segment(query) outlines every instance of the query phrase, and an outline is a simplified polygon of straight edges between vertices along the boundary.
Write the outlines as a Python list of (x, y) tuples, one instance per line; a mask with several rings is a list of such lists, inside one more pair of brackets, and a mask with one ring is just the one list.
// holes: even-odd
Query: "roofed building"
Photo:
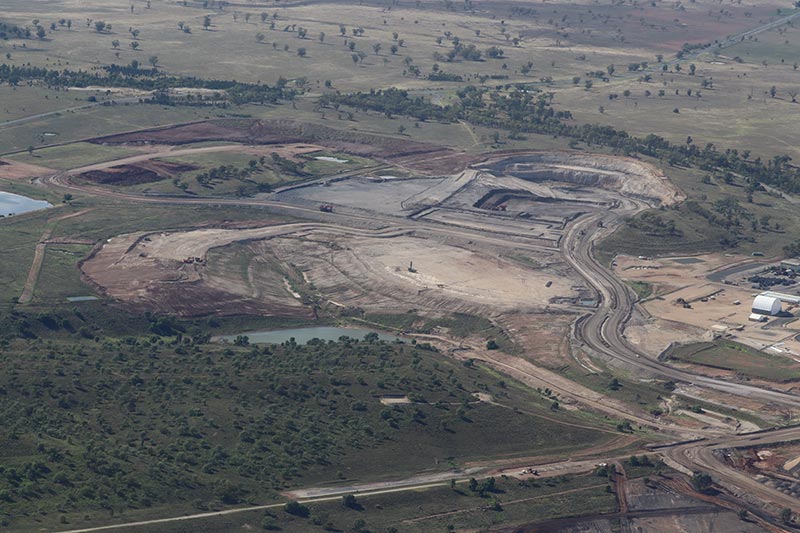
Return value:
[(782, 311), (782, 303), (780, 299), (775, 297), (762, 295), (759, 295), (755, 297), (752, 308), (752, 313), (762, 315), (776, 316)]

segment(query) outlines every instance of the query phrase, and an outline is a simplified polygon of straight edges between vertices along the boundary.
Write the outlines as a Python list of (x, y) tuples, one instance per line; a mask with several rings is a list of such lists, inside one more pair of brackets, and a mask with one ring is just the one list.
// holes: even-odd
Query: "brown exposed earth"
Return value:
[[(245, 229), (211, 228), (182, 232), (137, 233), (119, 236), (108, 241), (80, 266), (85, 279), (106, 295), (139, 306), (181, 315), (232, 314), (258, 314), (276, 316), (312, 316), (312, 311), (290, 286), (310, 286), (333, 306), (380, 310), (387, 308), (424, 308), (463, 312), (544, 309), (551, 294), (565, 295), (571, 292), (570, 279), (530, 270), (496, 258), (484, 257), (465, 247), (453, 246), (435, 239), (424, 239), (397, 232), (373, 232), (330, 228), (313, 224), (285, 224)], [(407, 270), (409, 258), (416, 259), (414, 272)]]
[(121, 165), (102, 170), (91, 170), (79, 176), (93, 183), (108, 185), (127, 186), (154, 182), (170, 178), (179, 173), (198, 169), (196, 166), (162, 161), (149, 160), (137, 164)]
[(324, 126), (283, 119), (260, 120), (220, 119), (139, 131), (97, 138), (90, 141), (99, 144), (131, 145), (154, 144), (177, 145), (202, 142), (233, 142), (258, 145), (287, 144), (309, 142), (340, 152), (385, 161), (393, 165), (431, 174), (457, 172), (476, 160), (474, 155), (434, 145), (403, 139), (335, 129)]
[(249, 314), (309, 318), (313, 318), (315, 312), (293, 296), (286, 285), (284, 273), (278, 269), (256, 268), (263, 258), (255, 258), (253, 263), (246, 268), (247, 276), (243, 279), (223, 275), (227, 271), (240, 272), (235, 257), (221, 256), (225, 261), (214, 262), (214, 268), (207, 268), (207, 253), (211, 248), (250, 238), (266, 237), (271, 231), (282, 231), (280, 226), (252, 229), (210, 228), (194, 231), (192, 238), (180, 233), (137, 233), (115, 237), (94, 250), (80, 266), (83, 279), (101, 293), (124, 302), (134, 308), (184, 316), (233, 315)]
[(30, 164), (18, 162), (6, 159), (0, 159), (0, 178), (11, 179), (23, 179), (41, 175), (54, 171), (48, 168)]

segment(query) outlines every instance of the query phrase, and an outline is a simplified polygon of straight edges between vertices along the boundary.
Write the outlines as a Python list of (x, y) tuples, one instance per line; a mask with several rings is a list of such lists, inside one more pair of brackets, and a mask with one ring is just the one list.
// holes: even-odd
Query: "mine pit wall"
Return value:
[[(493, 188), (476, 201), (473, 205), (474, 208), (486, 209), (495, 207), (514, 199), (525, 200), (536, 202), (553, 204), (564, 203), (571, 203), (584, 204), (598, 206), (609, 205), (608, 203), (587, 201), (588, 200), (570, 199), (565, 199), (553, 197), (544, 197), (524, 190)], [(529, 181), (552, 181), (551, 180), (531, 180)], [(514, 175), (517, 177), (527, 178)]]
[(643, 201), (653, 206), (668, 205), (682, 201), (685, 197), (659, 170), (652, 166), (633, 159), (601, 155), (594, 156), (582, 155), (541, 153), (510, 156), (490, 160), (484, 163), (481, 168), (496, 175), (508, 175), (535, 182), (550, 181), (572, 183), (582, 186), (596, 187), (619, 192), (627, 197)]

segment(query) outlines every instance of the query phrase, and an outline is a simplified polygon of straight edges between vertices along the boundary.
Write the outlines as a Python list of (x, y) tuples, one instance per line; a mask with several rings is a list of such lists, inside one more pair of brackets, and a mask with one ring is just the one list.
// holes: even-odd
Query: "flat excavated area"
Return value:
[[(226, 245), (234, 241), (265, 237), (296, 230), (296, 226), (271, 226), (263, 228), (235, 229), (204, 229), (187, 232), (139, 233), (123, 235), (109, 240), (80, 266), (84, 279), (105, 295), (132, 304), (136, 307), (182, 315), (239, 314), (244, 313), (304, 317), (312, 317), (311, 312), (293, 297), (280, 271), (274, 271), (257, 280), (249, 275), (251, 265), (233, 271), (245, 273), (238, 280), (210, 275), (207, 268), (207, 252), (212, 248)], [(256, 294), (255, 283), (261, 288)]]
[(273, 252), (285, 262), (296, 265), (308, 281), (334, 302), (342, 305), (379, 310), (395, 306), (435, 308), (461, 312), (483, 312), (543, 309), (551, 297), (575, 297), (572, 287), (575, 281), (552, 272), (534, 270), (467, 247), (443, 243), (437, 239), (406, 236), (380, 239), (322, 234), (316, 234), (302, 238), (279, 238), (263, 243), (264, 252)]
[[(185, 232), (129, 234), (112, 239), (81, 267), (84, 276), (108, 296), (135, 304), (180, 314), (202, 315), (207, 313), (238, 314), (244, 309), (265, 314), (304, 316), (308, 311), (286, 280), (303, 292), (316, 291), (334, 305), (374, 309), (403, 308), (425, 308), (461, 312), (521, 310), (542, 310), (553, 297), (572, 298), (575, 280), (552, 271), (535, 270), (461, 246), (445, 243), (433, 238), (414, 237), (403, 232), (374, 232), (335, 229), (313, 224), (289, 224), (245, 229), (205, 229)], [(199, 293), (207, 293), (214, 298), (200, 297)]]
[[(759, 349), (765, 349), (772, 355), (785, 355), (800, 361), (800, 344), (794, 339), (800, 332), (800, 325), (791, 315), (785, 318), (769, 317), (766, 323), (749, 321), (754, 296), (761, 291), (713, 280), (720, 278), (713, 273), (731, 270), (738, 265), (748, 266), (753, 260), (744, 256), (728, 256), (720, 254), (710, 254), (689, 258), (642, 259), (620, 255), (616, 260), (615, 272), (623, 279), (650, 284), (655, 294), (641, 304), (653, 319), (628, 327), (629, 338), (651, 354), (656, 355), (667, 347), (670, 342), (690, 342), (722, 335)], [(784, 310), (791, 313), (791, 306), (784, 304)]]

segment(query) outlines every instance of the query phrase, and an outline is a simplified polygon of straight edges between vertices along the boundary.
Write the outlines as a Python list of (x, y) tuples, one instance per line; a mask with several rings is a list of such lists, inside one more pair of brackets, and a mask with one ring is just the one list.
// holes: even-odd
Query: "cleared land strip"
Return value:
[[(455, 472), (447, 472), (417, 476), (401, 480), (339, 487), (302, 489), (288, 493), (288, 497), (299, 498), (299, 503), (308, 504), (340, 500), (343, 494), (358, 494), (360, 498), (401, 492), (425, 490), (449, 485), (450, 480), (456, 480), (456, 484), (467, 482), (466, 476), (481, 478), (487, 477), (494, 474), (490, 471), (491, 464)], [(241, 513), (280, 508), (284, 506), (285, 502), (276, 503), (181, 516), (62, 531), (57, 533), (87, 533), (168, 523), (202, 519)], [(540, 477), (552, 477), (567, 474), (587, 472), (596, 466), (596, 460), (583, 460), (581, 461), (567, 461), (541, 465), (535, 465), (539, 471)], [(508, 503), (520, 503), (528, 500), (520, 500)], [(578, 490), (587, 490), (593, 487)]]
[[(88, 528), (61, 531), (56, 533), (87, 533), (127, 528), (134, 528), (143, 526), (185, 521), (263, 510), (279, 508), (284, 506), (285, 502), (271, 504), (195, 514), (182, 516), (133, 522), (111, 525)], [(359, 493), (360, 497), (365, 497), (384, 494), (425, 489), (437, 487), (446, 486), (446, 482), (439, 482), (395, 488)], [(299, 503), (306, 504), (340, 500), (342, 492), (335, 495), (298, 501)]]
[[(511, 505), (571, 494), (592, 490), (608, 486), (607, 482), (589, 486), (532, 497), (503, 502), (504, 507)], [(465, 509), (460, 509), (406, 520), (401, 523), (408, 524), (422, 522), (427, 520), (484, 510), (486, 505), (478, 507), (473, 507)]]
[(44, 231), (36, 245), (34, 258), (23, 290), (18, 300), (20, 304), (31, 303), (46, 252), (46, 246), (50, 243), (50, 237), (55, 227), (56, 222), (83, 215), (90, 210), (88, 208), (80, 211), (51, 219), (47, 222), (54, 224), (48, 226)]
[(47, 227), (42, 234), (39, 241), (36, 245), (34, 257), (24, 288), (18, 300), (20, 304), (31, 303), (35, 287), (43, 262), (46, 251), (46, 245), (45, 241), (49, 239), (54, 227)]

